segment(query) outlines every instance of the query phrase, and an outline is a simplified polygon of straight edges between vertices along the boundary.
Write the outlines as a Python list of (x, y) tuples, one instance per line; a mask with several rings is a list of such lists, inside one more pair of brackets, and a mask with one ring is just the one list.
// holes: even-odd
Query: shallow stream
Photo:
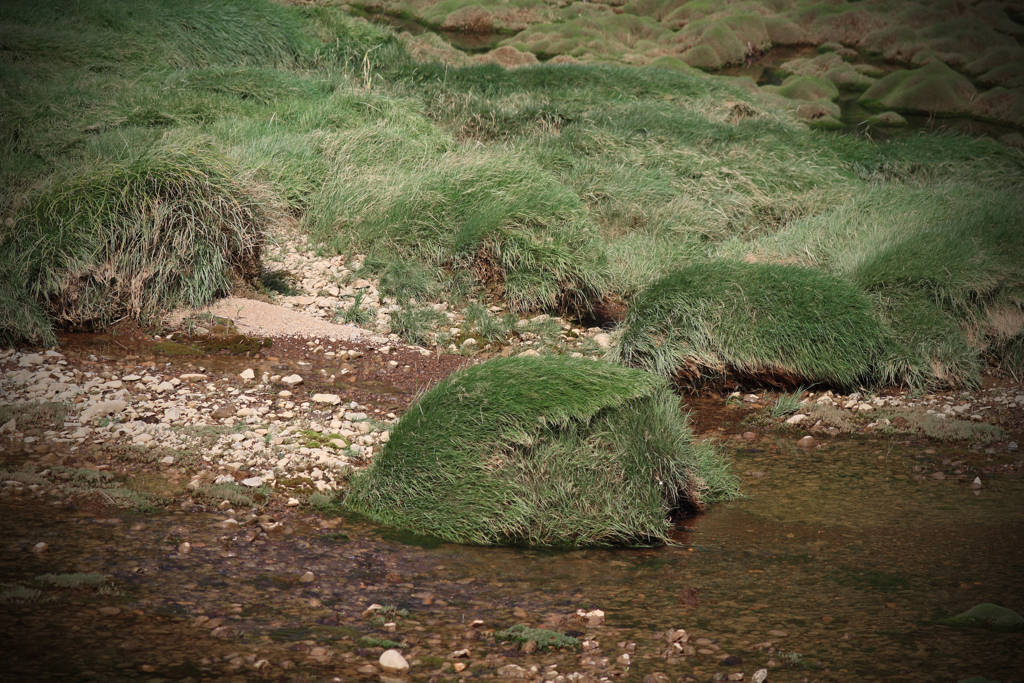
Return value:
[[(240, 530), (213, 527), (227, 515), (180, 510), (143, 516), (71, 509), (21, 497), (0, 501), (4, 530), (0, 582), (41, 593), (22, 601), (7, 597), (0, 605), (0, 649), (6, 653), (4, 680), (343, 680), (381, 680), (372, 668), (381, 650), (361, 637), (395, 640), (412, 665), (411, 680), (495, 677), (513, 663), (535, 680), (583, 672), (591, 680), (639, 680), (655, 671), (665, 672), (671, 681), (707, 679), (769, 667), (769, 681), (956, 681), (978, 675), (1005, 683), (1024, 680), (1024, 634), (953, 628), (941, 620), (988, 601), (1024, 613), (1024, 483), (1020, 475), (986, 475), (982, 490), (971, 490), (972, 476), (914, 479), (914, 466), (927, 459), (957, 457), (883, 442), (839, 442), (808, 453), (781, 441), (734, 451), (736, 471), (744, 474), (746, 499), (718, 506), (681, 526), (676, 547), (629, 550), (546, 551), (465, 547), (409, 537), (346, 518), (320, 519), (294, 509), (280, 513), (281, 531), (265, 535), (239, 511)], [(490, 635), (520, 622), (597, 640), (597, 650), (526, 653)], [(41, 584), (37, 575), (73, 572), (108, 575), (102, 587), (58, 588)], [(666, 630), (687, 628), (696, 654), (666, 660)], [(362, 614), (373, 603), (400, 609), (391, 628)], [(606, 612), (600, 626), (566, 616), (580, 609)], [(44, 553), (32, 552), (39, 541), (50, 545)], [(629, 665), (616, 660), (629, 652)]]

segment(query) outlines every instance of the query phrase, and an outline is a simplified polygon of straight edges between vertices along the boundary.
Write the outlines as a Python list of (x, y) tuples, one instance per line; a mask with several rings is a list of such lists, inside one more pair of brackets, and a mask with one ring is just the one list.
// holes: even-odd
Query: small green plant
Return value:
[(520, 328), (528, 332), (538, 335), (545, 344), (553, 344), (559, 341), (563, 330), (561, 325), (557, 320), (548, 317), (545, 317), (535, 320)]
[(403, 644), (389, 639), (370, 636), (363, 636), (358, 643), (364, 647), (380, 647), (386, 649), (396, 648), (395, 649), (403, 647)]
[(376, 317), (376, 309), (368, 305), (364, 307), (363, 300), (365, 295), (363, 291), (358, 291), (355, 295), (352, 304), (347, 308), (336, 307), (333, 322), (339, 322), (340, 321), (348, 324), (361, 325), (372, 322)]
[(778, 651), (775, 656), (783, 665), (789, 668), (796, 668), (801, 669), (816, 668), (816, 665), (808, 660), (798, 652), (788, 652)]
[(371, 618), (371, 623), (377, 626), (382, 626), (387, 623), (392, 622), (396, 622), (409, 616), (408, 610), (398, 608), (396, 605), (390, 604), (382, 607), (374, 612)]
[(791, 393), (783, 393), (774, 401), (770, 409), (771, 417), (776, 419), (789, 416), (795, 414), (800, 408), (800, 403), (801, 397), (806, 389), (802, 387)]
[(336, 496), (332, 494), (325, 494), (317, 492), (310, 495), (307, 500), (307, 504), (322, 514), (336, 514), (340, 513), (340, 507)]
[(524, 643), (528, 641), (534, 641), (539, 649), (551, 648), (555, 649), (568, 648), (575, 649), (580, 646), (580, 642), (577, 638), (551, 630), (538, 628), (531, 628), (524, 624), (518, 624), (507, 629), (495, 632), (493, 637), (498, 641), (508, 641)]

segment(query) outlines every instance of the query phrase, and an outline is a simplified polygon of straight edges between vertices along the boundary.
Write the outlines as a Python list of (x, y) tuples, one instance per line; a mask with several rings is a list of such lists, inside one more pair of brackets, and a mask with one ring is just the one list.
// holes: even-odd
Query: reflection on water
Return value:
[[(674, 680), (708, 680), (715, 674), (746, 673), (775, 662), (769, 681), (955, 681), (978, 674), (1001, 682), (1022, 681), (1024, 634), (950, 628), (939, 621), (986, 601), (1024, 612), (1024, 483), (1019, 475), (983, 476), (986, 485), (976, 494), (965, 479), (913, 479), (918, 452), (880, 443), (834, 445), (808, 454), (781, 443), (735, 454), (737, 472), (746, 473), (748, 498), (717, 507), (688, 523), (675, 548), (555, 551), (471, 547), (434, 543), (346, 519), (323, 529), (294, 512), (278, 535), (258, 536), (254, 522), (230, 532), (211, 526), (222, 517), (183, 511), (133, 519), (113, 512), (75, 513), (20, 501), (1, 502), (7, 531), (0, 561), (3, 582), (28, 582), (46, 572), (92, 572), (109, 575), (120, 595), (71, 590), (51, 595), (55, 603), (0, 604), (0, 625), (12, 680), (39, 680), (59, 671), (77, 680), (119, 680), (144, 674), (160, 680), (216, 680), (236, 674), (283, 680), (378, 679), (364, 669), (380, 653), (359, 642), (364, 635), (403, 642), (416, 681), (447, 671), (443, 661), (454, 649), (469, 648), (475, 676), (492, 675), (504, 663), (545, 666), (638, 681), (647, 673), (664, 670)], [(485, 633), (519, 622), (592, 634), (601, 644), (600, 657), (573, 652), (522, 654), (492, 642)], [(672, 663), (663, 659), (665, 629), (685, 628), (702, 641), (697, 654)], [(372, 602), (410, 611), (391, 632), (361, 615)], [(604, 609), (608, 620), (598, 628), (552, 619), (579, 609)], [(628, 670), (614, 662), (629, 641), (638, 644)], [(51, 546), (45, 554), (30, 552), (40, 539)], [(483, 619), (484, 637), (466, 625)], [(114, 605), (118, 615), (99, 612)]]

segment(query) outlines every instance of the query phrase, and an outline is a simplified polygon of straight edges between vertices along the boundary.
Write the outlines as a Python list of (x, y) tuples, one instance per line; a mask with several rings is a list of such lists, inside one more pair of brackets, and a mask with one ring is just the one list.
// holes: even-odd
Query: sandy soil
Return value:
[(276, 337), (291, 336), (318, 337), (338, 341), (359, 341), (365, 343), (387, 343), (385, 338), (353, 325), (335, 324), (280, 306), (255, 300), (229, 296), (201, 309), (178, 309), (166, 318), (169, 324), (176, 326), (189, 316), (206, 312), (234, 321), (240, 332), (251, 335)]

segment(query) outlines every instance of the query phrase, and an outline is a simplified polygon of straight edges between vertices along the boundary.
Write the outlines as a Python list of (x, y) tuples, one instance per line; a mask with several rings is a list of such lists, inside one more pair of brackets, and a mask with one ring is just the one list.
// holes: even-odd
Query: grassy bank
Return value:
[[(96, 326), (126, 314), (146, 318), (177, 302), (204, 303), (243, 279), (255, 283), (259, 243), (283, 216), (291, 217), (327, 253), (363, 253), (394, 301), (462, 300), (468, 294), (502, 301), (515, 311), (584, 311), (603, 294), (631, 300), (667, 274), (690, 267), (717, 269), (743, 259), (809, 268), (855, 289), (870, 302), (872, 321), (857, 329), (863, 346), (872, 346), (876, 327), (885, 333), (867, 379), (916, 385), (972, 383), (988, 360), (1021, 372), (1021, 267), (1011, 255), (1018, 249), (1024, 162), (1021, 152), (983, 139), (922, 134), (884, 142), (811, 131), (741, 84), (691, 70), (549, 63), (510, 71), (488, 63), (457, 68), (413, 61), (399, 38), (333, 7), (230, 1), (211, 6), (176, 0), (68, 6), (46, 0), (0, 7), (0, 173), (2, 177), (0, 253), (0, 332), (7, 338), (53, 339), (54, 326)], [(861, 356), (835, 357), (803, 378), (848, 383)], [(753, 354), (775, 368), (806, 367), (790, 350), (764, 346)]]

